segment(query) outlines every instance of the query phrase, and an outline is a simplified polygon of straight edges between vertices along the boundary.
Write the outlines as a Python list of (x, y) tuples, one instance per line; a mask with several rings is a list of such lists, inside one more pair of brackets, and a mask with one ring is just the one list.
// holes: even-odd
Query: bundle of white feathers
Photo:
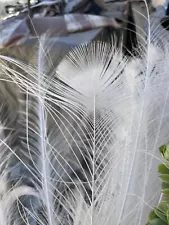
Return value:
[[(39, 41), (39, 49), (36, 67), (32, 67), (14, 59), (0, 55), (1, 78), (2, 82), (11, 83), (17, 93), (12, 97), (17, 99), (16, 107), (12, 107), (5, 96), (0, 109), (4, 113), (3, 107), (7, 105), (8, 112), (6, 117), (2, 115), (0, 134), (0, 225), (18, 224), (35, 225), (40, 224), (59, 225), (145, 225), (148, 219), (148, 212), (160, 201), (160, 184), (157, 173), (157, 165), (160, 160), (158, 149), (161, 145), (169, 142), (169, 71), (168, 67), (169, 57), (169, 42), (162, 38), (162, 32), (157, 36), (157, 29), (155, 25), (156, 32), (149, 30), (145, 44), (137, 49), (138, 57), (127, 57), (123, 55), (121, 48), (115, 48), (112, 39), (112, 44), (97, 42), (80, 46), (71, 51), (61, 62), (54, 72), (46, 77), (46, 65), (50, 66), (50, 58), (47, 53), (46, 36)], [(7, 66), (8, 61), (19, 68), (14, 70)]]

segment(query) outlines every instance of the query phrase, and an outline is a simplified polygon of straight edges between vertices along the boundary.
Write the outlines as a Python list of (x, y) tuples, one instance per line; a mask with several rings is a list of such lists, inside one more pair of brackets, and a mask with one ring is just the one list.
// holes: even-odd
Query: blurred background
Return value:
[[(27, 2), (27, 0), (0, 0), (0, 18), (4, 18), (2, 17), (9, 15), (6, 12), (5, 8), (8, 4), (9, 6), (16, 5), (25, 5)], [(132, 2), (133, 7), (138, 9), (141, 14), (144, 10), (142, 9), (145, 9), (145, 2), (142, 0), (130, 0), (128, 1)], [(96, 2), (96, 4), (100, 5), (102, 7), (106, 7), (107, 4), (108, 9), (111, 3), (118, 2), (122, 2), (125, 0), (90, 0)], [(65, 0), (65, 2), (81, 2), (78, 0)], [(39, 1), (37, 0), (31, 0), (31, 4), (35, 4), (34, 3)], [(151, 0), (147, 0), (148, 5), (150, 1)], [(11, 8), (11, 14), (12, 12), (12, 6)], [(45, 1), (43, 0), (38, 0), (40, 1)], [(111, 10), (111, 6), (110, 9), (108, 10)], [(49, 0), (51, 1), (53, 0)]]

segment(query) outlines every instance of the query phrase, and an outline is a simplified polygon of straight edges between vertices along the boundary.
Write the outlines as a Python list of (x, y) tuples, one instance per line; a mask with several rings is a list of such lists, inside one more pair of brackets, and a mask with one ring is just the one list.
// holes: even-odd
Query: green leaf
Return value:
[(167, 216), (167, 220), (169, 224), (169, 210), (167, 210), (166, 214)]
[[(164, 189), (163, 188), (162, 193), (166, 195), (169, 195), (169, 189)], [(169, 196), (168, 196), (168, 200), (169, 200)]]
[(159, 164), (158, 168), (158, 172), (162, 174), (169, 174), (169, 168), (168, 168), (163, 164)]
[[(169, 165), (168, 168), (165, 164), (161, 164), (158, 166), (159, 178), (161, 179), (162, 183), (161, 188), (162, 186), (162, 190), (163, 196), (162, 201), (154, 210), (150, 212), (149, 217), (149, 221), (147, 225), (169, 225)], [(164, 159), (169, 161), (169, 145), (164, 145), (160, 147), (159, 150), (161, 154)], [(168, 162), (166, 162), (167, 164), (168, 166)]]
[(163, 182), (169, 184), (169, 174), (160, 174), (159, 177)]
[(163, 157), (167, 160), (169, 160), (169, 145), (162, 145), (159, 149), (159, 150)]
[(165, 206), (167, 210), (166, 209), (166, 213), (169, 208), (169, 199), (165, 200), (163, 200), (160, 204), (166, 205)]
[(154, 209), (155, 214), (163, 221), (166, 223), (167, 223), (167, 218), (166, 213), (168, 209), (169, 208), (165, 205), (167, 204), (161, 203), (160, 203), (157, 208)]
[(153, 209), (149, 214), (149, 221), (154, 220), (152, 219), (158, 218)]
[(160, 219), (158, 218), (155, 219), (151, 221), (150, 220), (148, 225), (167, 225), (167, 223), (166, 223)]
[(161, 186), (162, 188), (162, 190), (169, 189), (169, 184), (163, 182)]
[(162, 145), (159, 149), (160, 153), (164, 154), (166, 150), (167, 146), (166, 144), (164, 145)]
[(158, 207), (156, 208), (159, 210), (163, 213), (166, 213), (169, 208), (168, 207), (168, 200), (167, 202), (163, 202), (159, 203)]
[(162, 202), (169, 206), (169, 195), (167, 194), (163, 194), (162, 198)]

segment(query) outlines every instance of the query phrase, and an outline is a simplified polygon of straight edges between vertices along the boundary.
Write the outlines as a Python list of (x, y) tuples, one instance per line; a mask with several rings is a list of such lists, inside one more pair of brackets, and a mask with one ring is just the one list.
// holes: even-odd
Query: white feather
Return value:
[[(92, 167), (91, 172), (91, 181), (89, 181), (88, 186), (91, 190), (92, 195), (89, 207), (84, 201), (84, 207), (81, 201), (77, 202), (77, 207), (78, 213), (74, 215), (76, 224), (134, 224), (142, 225), (146, 223), (148, 217), (148, 213), (157, 202), (160, 194), (160, 190), (156, 170), (158, 160), (158, 150), (159, 146), (168, 141), (168, 137), (169, 127), (167, 123), (169, 114), (168, 101), (169, 81), (167, 64), (168, 58), (168, 43), (164, 41), (166, 50), (164, 51), (156, 39), (148, 38), (147, 47), (140, 54), (141, 58), (135, 59), (130, 62), (122, 58), (120, 54), (112, 49), (106, 44), (98, 43), (87, 46), (85, 45), (77, 48), (59, 65), (58, 70), (59, 78), (70, 86), (63, 91), (62, 87), (56, 90), (57, 96), (65, 97), (63, 107), (69, 111), (73, 110), (77, 117), (78, 122), (78, 126), (82, 128), (85, 122), (85, 128), (86, 135), (82, 134), (77, 130), (76, 136), (80, 135), (82, 140), (87, 140), (87, 134), (91, 139), (90, 146), (86, 149), (89, 159), (88, 166)], [(99, 171), (96, 159), (98, 159), (104, 164), (104, 170)], [(87, 148), (84, 143), (78, 143), (79, 150)], [(93, 159), (89, 156), (93, 153)], [(79, 111), (83, 114), (79, 116)], [(154, 46), (150, 44), (153, 41)]]
[[(18, 84), (19, 88), (28, 98), (21, 103), (28, 111), (23, 111), (26, 115), (24, 123), (27, 140), (24, 154), (29, 158), (27, 167), (35, 179), (33, 189), (24, 190), (17, 189), (21, 195), (28, 195), (35, 196), (40, 202), (37, 212), (33, 212), (34, 206), (28, 211), (36, 223), (55, 225), (59, 224), (88, 225), (143, 225), (147, 223), (149, 210), (158, 203), (160, 196), (160, 191), (156, 167), (159, 160), (158, 155), (158, 148), (169, 140), (169, 127), (167, 122), (169, 118), (169, 75), (168, 71), (169, 43), (161, 38), (154, 30), (151, 34), (150, 26), (145, 46), (141, 46), (139, 56), (131, 59), (123, 56), (121, 48), (117, 49), (115, 43), (110, 44), (98, 42), (80, 46), (71, 51), (63, 60), (51, 76), (47, 77), (45, 65), (47, 59), (45, 41), (40, 42), (38, 57), (37, 69), (31, 68), (13, 60), (13, 63), (29, 73), (24, 82), (23, 74), (9, 69), (12, 74), (13, 81)], [(1, 56), (1, 59), (12, 62), (9, 58)], [(17, 157), (22, 163), (22, 158)], [(33, 166), (29, 164), (32, 160)], [(16, 195), (17, 200), (20, 195)], [(30, 224), (29, 220), (25, 224)], [(35, 200), (34, 204), (38, 204)]]
[[(158, 200), (160, 192), (156, 170), (158, 147), (163, 143), (167, 142), (169, 129), (167, 122), (168, 118), (168, 91), (169, 79), (165, 64), (169, 54), (163, 52), (159, 55), (159, 50), (149, 45), (147, 55), (140, 59), (136, 59), (126, 62), (126, 59), (122, 59), (121, 55), (113, 52), (112, 57), (112, 62), (110, 62), (109, 46), (106, 44), (98, 43), (93, 45), (85, 46), (76, 49), (62, 62), (58, 68), (59, 77), (78, 92), (70, 90), (63, 94), (67, 100), (75, 109), (81, 107), (81, 111), (90, 118), (85, 120), (85, 127), (92, 132), (91, 139), (91, 145), (88, 151), (94, 155), (89, 164), (93, 166), (91, 173), (92, 184), (88, 184), (92, 192), (92, 200), (90, 206), (82, 208), (81, 214), (76, 214), (82, 219), (74, 219), (80, 224), (139, 224), (145, 224), (147, 220), (148, 212)], [(99, 169), (96, 163), (96, 157), (101, 159), (105, 169), (99, 174), (95, 173)], [(84, 56), (86, 62), (81, 61), (80, 56)], [(79, 148), (85, 148), (81, 142)], [(114, 59), (118, 66), (114, 67)], [(78, 124), (83, 127), (83, 121)], [(107, 70), (103, 69), (110, 64)], [(101, 46), (105, 51), (100, 51)], [(75, 102), (72, 103), (72, 95)], [(158, 57), (150, 58), (153, 55)], [(103, 60), (99, 59), (103, 56)], [(72, 64), (76, 61), (76, 65)], [(79, 207), (82, 207), (81, 202)]]

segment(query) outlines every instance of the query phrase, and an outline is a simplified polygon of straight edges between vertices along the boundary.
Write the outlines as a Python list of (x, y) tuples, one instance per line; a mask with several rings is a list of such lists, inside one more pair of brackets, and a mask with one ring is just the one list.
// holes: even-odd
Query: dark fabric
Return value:
[(87, 14), (91, 14), (100, 15), (101, 13), (101, 7), (100, 7), (94, 2), (93, 1), (89, 9), (89, 10), (86, 11)]
[[(106, 31), (106, 35), (117, 35), (117, 40), (122, 40), (122, 36), (126, 48), (128, 48), (129, 44), (126, 40), (129, 36), (128, 33), (128, 29), (134, 29), (134, 25), (132, 28), (130, 25), (135, 22), (132, 19), (132, 14), (129, 18), (129, 14), (131, 14), (131, 7), (128, 6), (131, 4), (126, 1), (119, 1), (121, 2), (114, 1), (108, 4), (109, 12), (109, 16), (107, 16), (105, 12), (106, 8), (104, 9), (97, 6), (94, 0), (90, 1), (86, 0), (78, 0), (76, 5), (73, 0), (74, 6), (69, 4), (70, 10), (72, 6), (74, 10), (85, 9), (84, 5), (88, 5), (89, 1), (92, 6), (88, 11), (81, 14), (74, 13), (70, 14), (65, 14), (61, 16), (43, 16), (28, 18), (27, 17), (25, 12), (20, 14), (16, 17), (0, 22), (0, 48), (8, 47), (13, 46), (21, 46), (26, 44), (30, 39), (35, 38), (40, 36), (47, 32), (47, 34), (51, 36), (51, 38), (56, 38), (56, 43), (58, 43), (58, 38), (63, 37), (64, 41), (67, 41), (68, 45), (71, 43), (71, 38), (70, 34), (74, 34), (73, 46), (77, 40), (77, 45), (79, 44), (78, 37), (81, 33), (84, 38), (81, 38), (82, 42), (80, 43), (88, 42), (97, 39), (98, 35), (102, 33), (103, 30)], [(45, 0), (33, 7), (37, 8), (42, 5), (53, 6), (61, 0), (53, 1)], [(85, 33), (84, 37), (83, 35), (84, 30), (88, 32), (88, 37)], [(95, 30), (100, 29), (100, 31), (95, 33), (95, 36), (93, 36)], [(100, 9), (103, 16), (95, 15), (100, 13)], [(16, 22), (15, 27), (10, 21)], [(21, 32), (16, 32), (19, 28)]]
[(123, 24), (122, 24), (115, 20), (115, 18), (109, 18), (95, 15), (79, 14), (65, 14), (64, 16), (50, 17), (28, 18), (24, 18), (12, 17), (11, 19), (0, 22), (0, 48), (6, 47), (12, 44), (19, 45), (25, 41), (31, 37), (38, 36), (38, 37), (46, 33), (56, 37), (60, 36), (64, 36), (72, 33), (95, 29), (97, 28), (112, 27), (115, 29), (121, 29)]

